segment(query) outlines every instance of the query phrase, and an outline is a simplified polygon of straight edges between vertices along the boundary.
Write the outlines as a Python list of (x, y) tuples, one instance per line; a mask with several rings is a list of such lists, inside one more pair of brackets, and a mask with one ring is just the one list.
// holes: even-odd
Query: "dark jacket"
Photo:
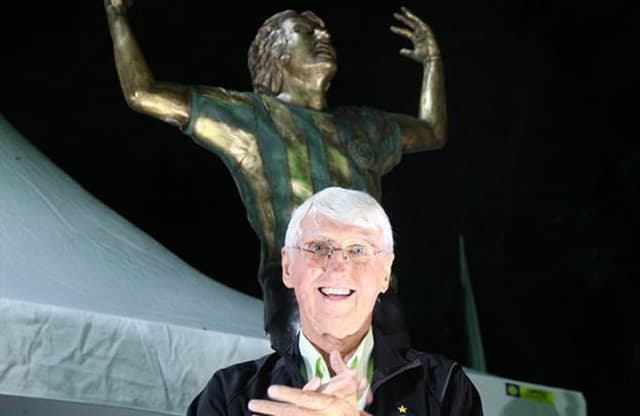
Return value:
[[(479, 395), (459, 364), (441, 356), (412, 350), (403, 353), (393, 349), (387, 339), (374, 331), (374, 372), (371, 385), (374, 400), (365, 410), (373, 415), (480, 416), (482, 413)], [(266, 389), (273, 384), (278, 384), (301, 388), (305, 382), (301, 374), (302, 360), (296, 342), (285, 353), (276, 352), (256, 360), (231, 366), (216, 372), (202, 392), (195, 398), (188, 410), (187, 416), (252, 415), (247, 406), (250, 399), (267, 399)]]

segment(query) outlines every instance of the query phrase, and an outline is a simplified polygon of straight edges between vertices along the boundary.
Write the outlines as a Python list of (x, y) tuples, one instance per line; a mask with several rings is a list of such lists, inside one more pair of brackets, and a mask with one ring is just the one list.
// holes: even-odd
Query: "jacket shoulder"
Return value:
[(461, 371), (462, 367), (455, 361), (443, 355), (412, 350), (410, 350), (406, 356), (411, 360), (418, 360), (420, 361), (428, 376), (431, 391), (439, 401), (443, 400), (453, 376), (457, 371)]
[(258, 376), (265, 372), (271, 372), (279, 359), (278, 355), (274, 353), (262, 357), (256, 360), (239, 363), (219, 370), (215, 372), (205, 387), (193, 401), (187, 413), (188, 416), (203, 415), (232, 415), (245, 413), (247, 398), (261, 398), (266, 392), (266, 388), (262, 387)]
[(243, 362), (219, 370), (212, 376), (217, 379), (223, 384), (227, 401), (231, 401), (237, 396), (254, 386), (258, 382), (261, 374), (272, 372), (281, 358), (278, 354), (274, 353), (264, 356), (256, 360)]
[(432, 393), (437, 399), (440, 404), (442, 414), (453, 415), (482, 416), (482, 406), (480, 397), (476, 388), (466, 375), (462, 366), (454, 360), (439, 354), (428, 353), (416, 351), (410, 351), (409, 354), (414, 354), (414, 359), (419, 359), (427, 373), (428, 381)]

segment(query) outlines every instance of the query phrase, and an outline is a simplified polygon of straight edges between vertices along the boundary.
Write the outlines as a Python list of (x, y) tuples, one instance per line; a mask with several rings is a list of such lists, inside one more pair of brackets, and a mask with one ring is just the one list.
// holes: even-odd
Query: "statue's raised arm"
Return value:
[(115, 61), (122, 90), (128, 105), (134, 110), (154, 117), (169, 123), (182, 127), (188, 122), (190, 111), (189, 107), (188, 90), (186, 86), (156, 81), (144, 58), (137, 41), (129, 25), (126, 15), (128, 1), (122, 0), (105, 0), (104, 3), (108, 18), (109, 26), (113, 44)]
[(406, 26), (391, 26), (391, 31), (412, 41), (414, 49), (401, 49), (400, 54), (421, 63), (424, 68), (418, 119), (400, 114), (395, 114), (402, 130), (402, 146), (403, 152), (413, 152), (442, 148), (446, 142), (447, 117), (443, 71), (440, 53), (436, 40), (429, 26), (410, 11), (403, 7), (400, 13), (395, 13), (394, 17)]

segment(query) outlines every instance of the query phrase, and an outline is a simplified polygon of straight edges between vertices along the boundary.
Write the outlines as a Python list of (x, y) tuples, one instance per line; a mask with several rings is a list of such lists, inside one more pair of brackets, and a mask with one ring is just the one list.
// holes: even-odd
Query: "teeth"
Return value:
[(320, 288), (320, 290), (323, 294), (328, 295), (334, 295), (345, 296), (350, 295), (352, 291), (350, 289), (344, 288), (330, 288), (322, 287), (324, 288)]

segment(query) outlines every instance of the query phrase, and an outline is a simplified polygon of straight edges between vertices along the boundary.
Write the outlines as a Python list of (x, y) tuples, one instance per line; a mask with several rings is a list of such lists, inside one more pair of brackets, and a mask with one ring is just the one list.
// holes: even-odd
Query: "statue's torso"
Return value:
[(279, 261), (279, 252), (284, 240), (284, 234), (292, 210), (313, 193), (330, 186), (338, 186), (366, 191), (378, 199), (381, 194), (380, 177), (400, 161), (399, 129), (387, 113), (367, 108), (349, 108), (331, 112), (319, 111), (287, 104), (275, 98), (256, 94), (228, 92), (220, 89), (198, 89), (192, 95), (192, 119), (186, 130), (196, 141), (219, 155), (233, 174), (247, 211), (249, 220), (262, 242), (264, 263)]

